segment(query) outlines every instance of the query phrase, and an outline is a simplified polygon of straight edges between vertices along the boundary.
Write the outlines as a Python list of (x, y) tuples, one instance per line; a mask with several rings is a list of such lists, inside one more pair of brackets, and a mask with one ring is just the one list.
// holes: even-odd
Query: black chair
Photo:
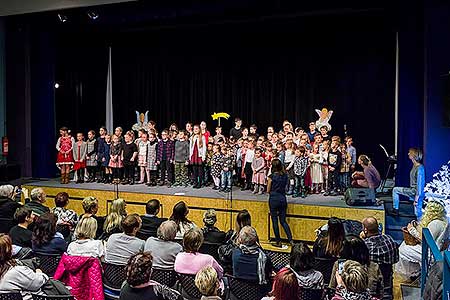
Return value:
[(204, 242), (200, 248), (199, 251), (199, 253), (208, 254), (215, 258), (216, 261), (219, 261), (218, 249), (221, 244), (211, 243)]
[(103, 271), (103, 284), (105, 292), (105, 298), (110, 299), (118, 299), (123, 282), (126, 280), (126, 265), (119, 265), (103, 262), (102, 261)]
[(392, 264), (379, 264), (379, 267), (381, 272), (383, 276), (384, 289), (383, 294), (383, 300), (392, 300), (393, 298), (393, 268)]
[(290, 253), (283, 252), (279, 252), (268, 250), (264, 250), (267, 256), (271, 259), (273, 266), (276, 271), (278, 271), (285, 267), (285, 266), (289, 264), (290, 258)]
[(150, 233), (143, 231), (139, 231), (136, 233), (136, 237), (142, 240), (146, 241), (151, 235)]
[(153, 268), (151, 276), (151, 279), (161, 284), (165, 285), (169, 287), (174, 287), (176, 283), (177, 279), (177, 273), (173, 270), (165, 270), (161, 269)]
[(226, 278), (228, 278), (230, 295), (229, 299), (236, 300), (259, 300), (265, 296), (267, 289), (267, 287), (263, 285), (259, 285), (258, 283), (246, 281), (230, 276)]
[(51, 277), (53, 277), (58, 265), (61, 258), (61, 255), (57, 254), (51, 255), (53, 254), (44, 254), (38, 253), (34, 255), (39, 261), (39, 268), (46, 274)]
[(188, 299), (191, 300), (199, 300), (202, 296), (200, 292), (196, 286), (195, 285), (195, 275), (178, 273), (178, 275), (179, 283), (181, 287), (180, 291), (181, 291), (183, 297)]
[(315, 260), (314, 269), (322, 273), (324, 281), (324, 286), (328, 286), (329, 283), (332, 275), (331, 273), (332, 273), (333, 266), (337, 259), (335, 258), (317, 258), (316, 256)]
[(44, 295), (32, 294), (32, 299), (35, 300), (72, 300), (74, 299), (74, 296), (70, 295)]
[(300, 288), (299, 295), (299, 300), (317, 300), (322, 299), (322, 298), (324, 294), (324, 290), (322, 289), (306, 289)]
[(21, 294), (22, 293), (1, 293), (0, 296), (0, 300), (22, 300), (23, 298)]

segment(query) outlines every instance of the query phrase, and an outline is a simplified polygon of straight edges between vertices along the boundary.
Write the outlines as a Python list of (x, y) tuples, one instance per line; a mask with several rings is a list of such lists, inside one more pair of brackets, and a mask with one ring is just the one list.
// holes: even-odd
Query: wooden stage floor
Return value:
[[(231, 193), (224, 193), (213, 190), (209, 187), (198, 189), (179, 187), (169, 188), (165, 187), (148, 187), (141, 184), (135, 185), (118, 185), (118, 197), (126, 200), (128, 213), (145, 214), (145, 203), (149, 200), (155, 198), (160, 200), (162, 205), (160, 216), (170, 217), (173, 206), (179, 201), (185, 201), (190, 209), (189, 218), (198, 225), (202, 226), (203, 213), (210, 208), (216, 209), (218, 217), (217, 227), (225, 231), (233, 227), (236, 215), (239, 210), (246, 209), (250, 212), (252, 219), (252, 224), (256, 229), (262, 242), (268, 242), (273, 236), (270, 223), (268, 204), (268, 195), (255, 195), (248, 191), (241, 191), (236, 186)], [(315, 230), (327, 222), (328, 218), (333, 216), (347, 219), (360, 220), (368, 216), (375, 216), (384, 227), (385, 214), (383, 206), (352, 207), (345, 204), (342, 196), (335, 196), (310, 195), (303, 199), (288, 197), (288, 203), (287, 220), (291, 228), (294, 240), (312, 243), (315, 239)], [(73, 183), (62, 185), (55, 179), (48, 180), (30, 180), (22, 185), (28, 188), (41, 187), (45, 189), (48, 199), (47, 206), (54, 207), (53, 197), (59, 192), (66, 191), (70, 196), (69, 208), (73, 209), (79, 213), (83, 212), (81, 202), (85, 196), (95, 196), (99, 201), (99, 209), (98, 216), (107, 214), (110, 204), (117, 196), (114, 185), (91, 183), (77, 184)]]

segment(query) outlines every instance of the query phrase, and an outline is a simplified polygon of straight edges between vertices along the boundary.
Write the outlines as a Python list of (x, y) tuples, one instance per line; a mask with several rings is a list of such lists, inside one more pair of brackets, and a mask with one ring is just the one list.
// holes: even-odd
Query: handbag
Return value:
[[(412, 235), (411, 234), (408, 230), (407, 227), (402, 227), (402, 229), (404, 240), (406, 245), (413, 246), (420, 244), (420, 241)], [(415, 227), (418, 225), (415, 223), (413, 223), (414, 227)]]

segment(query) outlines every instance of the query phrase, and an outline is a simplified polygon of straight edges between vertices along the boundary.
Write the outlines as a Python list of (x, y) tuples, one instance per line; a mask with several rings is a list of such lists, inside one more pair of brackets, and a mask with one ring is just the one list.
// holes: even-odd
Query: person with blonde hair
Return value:
[(418, 148), (410, 148), (408, 152), (408, 158), (412, 161), (413, 166), (410, 172), (410, 187), (394, 187), (392, 191), (393, 203), (393, 209), (388, 212), (394, 216), (398, 216), (399, 212), (400, 196), (406, 196), (408, 200), (413, 201), (414, 203), (415, 213), (418, 219), (420, 219), (422, 215), (422, 205), (424, 197), (425, 177), (425, 168), (423, 164), (422, 165), (423, 154), (422, 150)]
[(94, 239), (96, 234), (97, 228), (97, 223), (96, 219), (91, 216), (84, 215), (79, 221), (75, 229), (75, 233), (74, 233), (76, 240), (70, 243), (67, 249), (67, 254), (73, 256), (103, 257), (104, 253), (104, 247), (102, 241)]
[(414, 278), (420, 275), (421, 271), (422, 255), (422, 228), (428, 228), (439, 249), (442, 250), (446, 236), (448, 238), (448, 223), (446, 215), (445, 204), (442, 200), (431, 198), (424, 211), (423, 217), (420, 222), (413, 221), (407, 225), (408, 232), (417, 240), (418, 244), (416, 245), (408, 245), (403, 241), (399, 248), (399, 260), (395, 267), (396, 272), (406, 278)]
[(127, 214), (126, 209), (126, 204), (124, 199), (119, 198), (112, 201), (109, 214), (106, 218), (103, 228), (104, 231), (101, 237), (102, 240), (107, 240), (111, 234), (118, 233), (122, 232), (121, 223), (123, 219)]
[(205, 266), (196, 274), (195, 279), (195, 284), (198, 289), (202, 295), (201, 300), (222, 300), (218, 295), (218, 291), (220, 284), (218, 278), (217, 273), (213, 267), (209, 266)]
[(343, 265), (342, 271), (337, 270), (335, 275), (337, 284), (336, 293), (332, 300), (352, 300), (356, 299), (361, 300), (376, 300), (370, 294), (368, 287), (368, 283), (369, 281), (367, 271), (365, 267), (359, 263), (351, 260), (347, 260)]
[(84, 212), (84, 214), (80, 215), (79, 219), (80, 219), (84, 216), (92, 216), (97, 222), (97, 227), (96, 238), (98, 238), (102, 235), (103, 231), (103, 226), (105, 221), (105, 217), (103, 216), (98, 216), (96, 215), (98, 211), (99, 208), (98, 199), (92, 196), (87, 196), (89, 197), (85, 197), (82, 201), (82, 205)]

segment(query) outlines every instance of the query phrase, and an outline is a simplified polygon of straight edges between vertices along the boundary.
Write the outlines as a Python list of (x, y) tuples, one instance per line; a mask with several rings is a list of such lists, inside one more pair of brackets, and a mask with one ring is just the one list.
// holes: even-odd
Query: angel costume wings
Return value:
[(327, 108), (322, 108), (322, 110), (317, 109), (315, 110), (319, 116), (319, 118), (316, 122), (316, 128), (320, 130), (320, 129), (322, 126), (326, 126), (328, 129), (329, 132), (332, 128), (330, 124), (329, 125), (329, 120), (330, 120), (333, 113), (333, 112), (331, 109), (329, 112)]
[(144, 113), (140, 113), (137, 111), (135, 111), (137, 120), (137, 124), (136, 122), (132, 127), (133, 130), (137, 131), (141, 129), (144, 129), (148, 131), (148, 115), (149, 111), (146, 111), (144, 115)]

